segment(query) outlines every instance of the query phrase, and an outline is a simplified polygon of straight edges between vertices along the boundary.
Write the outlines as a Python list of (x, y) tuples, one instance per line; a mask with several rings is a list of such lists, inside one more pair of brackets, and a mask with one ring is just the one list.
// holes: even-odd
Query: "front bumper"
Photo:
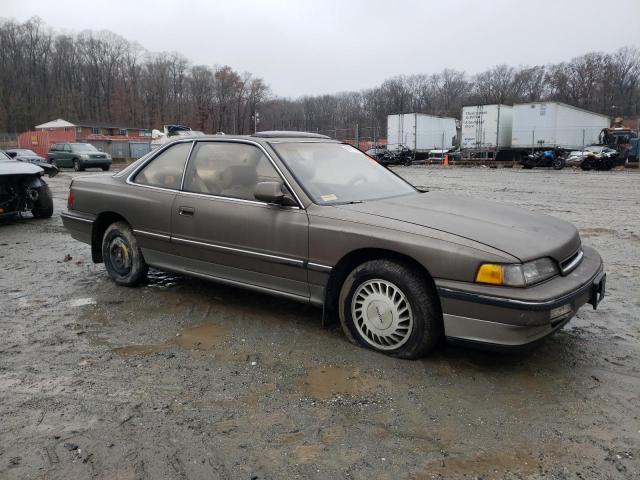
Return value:
[(111, 159), (103, 158), (91, 158), (87, 159), (81, 159), (80, 161), (80, 165), (91, 168), (92, 167), (97, 167), (110, 166), (112, 165), (112, 161)]
[(566, 324), (585, 303), (591, 303), (595, 309), (604, 296), (606, 277), (600, 255), (593, 249), (584, 246), (584, 258), (580, 265), (566, 276), (559, 276), (541, 284), (525, 289), (489, 286), (448, 281), (435, 281), (441, 300), (445, 333), (448, 339), (498, 346), (513, 347), (523, 346), (537, 341), (556, 331)]

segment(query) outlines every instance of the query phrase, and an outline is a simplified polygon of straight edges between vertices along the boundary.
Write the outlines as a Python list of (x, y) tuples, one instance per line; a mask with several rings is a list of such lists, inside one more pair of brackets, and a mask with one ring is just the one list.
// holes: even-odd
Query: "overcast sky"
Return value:
[(448, 67), (474, 73), (498, 64), (529, 65), (563, 61), (590, 51), (612, 52), (625, 45), (640, 46), (640, 0), (618, 0), (608, 3), (601, 0), (422, 0), (280, 0), (172, 1), (112, 0), (99, 2), (56, 0), (0, 0), (0, 17), (11, 17), (23, 21), (34, 15), (40, 16), (50, 27), (68, 32), (108, 29), (153, 51), (178, 51), (195, 63), (214, 65), (227, 64), (241, 72), (247, 71), (265, 79), (275, 94), (293, 97), (305, 94), (331, 93), (371, 87), (396, 74), (433, 73)]

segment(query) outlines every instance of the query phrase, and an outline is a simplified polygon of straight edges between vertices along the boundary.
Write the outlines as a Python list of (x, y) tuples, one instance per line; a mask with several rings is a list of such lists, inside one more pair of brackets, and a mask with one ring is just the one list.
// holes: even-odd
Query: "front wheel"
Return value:
[(31, 211), (35, 218), (50, 218), (53, 213), (53, 202), (52, 195), (50, 189), (48, 185), (43, 185), (37, 189), (38, 194), (38, 198), (35, 202)]
[(116, 284), (124, 286), (136, 286), (145, 280), (147, 275), (148, 267), (131, 229), (127, 223), (123, 222), (115, 222), (107, 228), (103, 237), (102, 246), (102, 254), (106, 269), (109, 274)]
[(592, 169), (592, 164), (590, 160), (583, 160), (581, 163), (580, 168), (584, 171), (588, 171)]
[(415, 359), (423, 356), (435, 348), (443, 336), (443, 323), (437, 294), (424, 275), (411, 265), (390, 260), (373, 260), (364, 263), (353, 270), (347, 277), (342, 286), (339, 298), (339, 316), (346, 335), (351, 342), (396, 357), (408, 359)]
[(109, 171), (110, 169), (110, 165), (104, 165), (106, 166), (102, 166), (102, 170), (105, 171)]
[(555, 170), (560, 170), (564, 168), (565, 166), (565, 160), (561, 158), (558, 158), (554, 160), (552, 164), (552, 168)]

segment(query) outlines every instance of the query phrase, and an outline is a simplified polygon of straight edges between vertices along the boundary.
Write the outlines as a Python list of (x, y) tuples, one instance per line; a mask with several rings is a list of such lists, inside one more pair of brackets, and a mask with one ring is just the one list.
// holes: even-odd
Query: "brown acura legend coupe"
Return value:
[(467, 197), (420, 191), (355, 148), (320, 135), (294, 132), (264, 132), (249, 136), (203, 136), (179, 139), (154, 151), (118, 173), (74, 178), (63, 223), (74, 238), (91, 245), (93, 262), (104, 262), (108, 273), (118, 285), (132, 286), (144, 281), (149, 266), (290, 298), (322, 307), (324, 321), (338, 316), (349, 341), (400, 358), (417, 358), (431, 351), (442, 338), (500, 347), (516, 347), (532, 343), (561, 328), (587, 302), (595, 308), (604, 295), (605, 275), (601, 258), (595, 250), (583, 245), (575, 226), (554, 217)]

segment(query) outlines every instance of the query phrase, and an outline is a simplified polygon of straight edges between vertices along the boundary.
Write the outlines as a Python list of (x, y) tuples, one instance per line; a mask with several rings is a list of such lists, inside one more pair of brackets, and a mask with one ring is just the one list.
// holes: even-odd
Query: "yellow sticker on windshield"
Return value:
[(321, 195), (321, 199), (324, 201), (328, 202), (329, 201), (333, 201), (337, 200), (337, 196), (334, 194), (330, 194), (326, 195)]

